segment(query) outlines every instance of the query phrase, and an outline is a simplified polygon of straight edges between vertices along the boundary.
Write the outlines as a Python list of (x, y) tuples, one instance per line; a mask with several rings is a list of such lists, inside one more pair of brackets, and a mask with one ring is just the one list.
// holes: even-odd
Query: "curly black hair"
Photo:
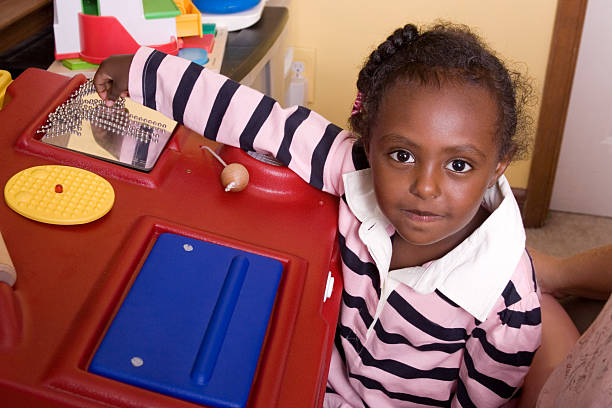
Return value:
[(372, 52), (360, 71), (357, 82), (358, 91), (362, 94), (362, 106), (358, 113), (352, 115), (349, 120), (351, 130), (366, 143), (380, 107), (385, 91), (399, 82), (415, 83), (419, 85), (440, 85), (447, 81), (474, 84), (489, 89), (497, 102), (499, 115), (497, 127), (497, 135), (499, 143), (499, 159), (522, 159), (528, 148), (527, 135), (532, 120), (524, 111), (533, 94), (530, 82), (518, 72), (509, 70), (504, 64), (467, 26), (448, 23), (438, 23), (430, 28), (421, 32), (414, 25), (410, 24), (396, 30)]

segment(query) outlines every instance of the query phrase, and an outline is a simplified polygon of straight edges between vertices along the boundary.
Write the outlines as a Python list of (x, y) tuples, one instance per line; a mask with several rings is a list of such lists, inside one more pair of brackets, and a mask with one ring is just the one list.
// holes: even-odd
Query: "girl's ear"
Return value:
[(510, 163), (511, 162), (510, 158), (504, 158), (498, 162), (492, 179), (488, 187), (492, 187), (497, 181), (499, 177), (503, 174)]

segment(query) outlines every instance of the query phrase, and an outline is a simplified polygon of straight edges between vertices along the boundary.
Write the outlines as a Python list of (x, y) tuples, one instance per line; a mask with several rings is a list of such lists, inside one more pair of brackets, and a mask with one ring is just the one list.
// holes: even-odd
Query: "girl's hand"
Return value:
[(93, 78), (93, 83), (96, 90), (101, 99), (105, 100), (107, 106), (112, 106), (119, 97), (124, 97), (128, 95), (128, 90), (129, 70), (134, 55), (116, 55), (105, 59), (100, 65)]

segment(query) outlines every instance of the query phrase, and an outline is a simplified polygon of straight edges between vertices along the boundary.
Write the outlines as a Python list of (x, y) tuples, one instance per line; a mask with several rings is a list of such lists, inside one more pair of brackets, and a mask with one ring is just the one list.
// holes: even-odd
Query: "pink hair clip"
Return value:
[(361, 112), (362, 105), (363, 101), (363, 94), (360, 92), (358, 92), (352, 109), (351, 116), (353, 116)]

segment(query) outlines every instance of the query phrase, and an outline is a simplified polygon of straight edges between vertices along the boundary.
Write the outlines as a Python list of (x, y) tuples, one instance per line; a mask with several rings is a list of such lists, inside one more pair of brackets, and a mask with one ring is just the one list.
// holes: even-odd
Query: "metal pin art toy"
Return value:
[(42, 140), (67, 134), (81, 136), (83, 121), (89, 121), (91, 125), (96, 126), (104, 130), (129, 136), (147, 142), (158, 142), (158, 134), (154, 130), (166, 131), (165, 123), (158, 122), (129, 113), (125, 106), (125, 98), (119, 98), (115, 104), (110, 107), (106, 106), (103, 100), (95, 98), (85, 98), (96, 92), (92, 81), (91, 78), (76, 89), (67, 101), (56, 108), (54, 112), (50, 113), (46, 122), (36, 133), (43, 133)]
[(113, 106), (108, 106), (97, 95), (91, 79), (79, 86), (68, 99), (49, 114), (46, 122), (37, 130), (42, 142), (78, 152), (140, 170), (149, 171), (155, 164), (177, 123), (164, 117), (159, 113), (120, 97)]

